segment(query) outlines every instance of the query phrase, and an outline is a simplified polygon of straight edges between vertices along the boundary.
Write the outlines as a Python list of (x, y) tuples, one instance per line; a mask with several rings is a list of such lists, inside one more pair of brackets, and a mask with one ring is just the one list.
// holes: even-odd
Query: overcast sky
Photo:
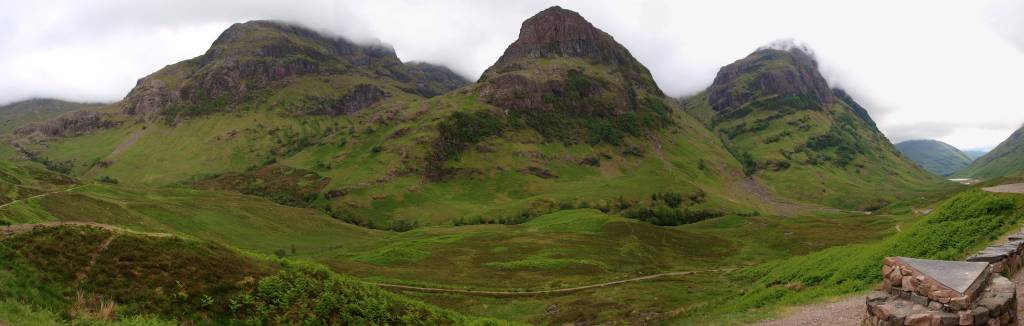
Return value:
[(776, 39), (793, 39), (813, 48), (831, 85), (845, 88), (869, 110), (891, 141), (923, 138), (940, 139), (963, 149), (995, 146), (1024, 121), (1024, 0), (895, 1), (883, 0), (823, 1), (710, 0), (706, 1), (493, 1), (467, 0), (415, 1), (298, 0), (284, 1), (248, 0), (215, 1), (205, 0), (41, 1), (0, 0), (0, 104), (32, 97), (55, 97), (73, 100), (116, 101), (123, 97), (139, 78), (170, 64), (202, 54), (217, 36), (232, 23), (256, 19), (273, 19), (295, 22), (361, 42), (380, 41), (393, 45), (402, 60), (441, 63), (474, 81), (516, 37), (522, 20), (554, 4), (576, 11), (624, 44), (652, 73), (663, 90), (673, 96), (693, 94), (709, 86), (719, 68)]

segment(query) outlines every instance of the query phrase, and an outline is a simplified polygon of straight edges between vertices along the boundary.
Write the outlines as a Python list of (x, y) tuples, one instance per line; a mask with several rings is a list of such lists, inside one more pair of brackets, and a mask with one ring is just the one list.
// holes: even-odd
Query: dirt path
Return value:
[(128, 233), (156, 237), (171, 237), (175, 235), (167, 233), (151, 233), (134, 231), (111, 225), (93, 222), (65, 221), (54, 221), (52, 222), (47, 222), (28, 224), (17, 224), (6, 226), (0, 226), (0, 237), (19, 234), (30, 231), (36, 228), (67, 226), (82, 226), (93, 227), (119, 233)]
[(19, 199), (0, 205), (0, 209), (16, 203), (29, 200), (36, 198), (47, 196), (54, 194), (66, 192), (74, 190), (88, 185), (89, 184), (85, 184), (57, 191), (40, 194), (33, 196), (21, 199)]
[(146, 129), (140, 129), (135, 131), (126, 139), (115, 148), (107, 157), (109, 159), (116, 157), (136, 143), (139, 139), (145, 130)]
[(990, 187), (981, 188), (985, 191), (1000, 193), (1024, 193), (1024, 183), (1017, 183), (1013, 184), (1006, 184)]
[(90, 260), (88, 264), (76, 274), (75, 280), (72, 284), (76, 287), (87, 277), (89, 273), (96, 263), (98, 258), (121, 233), (114, 233), (104, 241), (90, 256)]
[(690, 275), (698, 273), (715, 272), (725, 272), (734, 270), (732, 269), (720, 269), (718, 270), (686, 271), (662, 273), (620, 280), (560, 289), (524, 291), (500, 291), (470, 290), (439, 288), (424, 287), (393, 284), (368, 282), (370, 284), (385, 288), (408, 291), (440, 293), (449, 293), (490, 296), (522, 296), (552, 294), (564, 294), (583, 290), (616, 285), (653, 279), (672, 276)]
[(839, 301), (804, 306), (794, 309), (784, 317), (780, 319), (759, 322), (751, 325), (762, 326), (795, 326), (828, 325), (859, 325), (864, 317), (865, 300), (863, 295), (855, 295)]

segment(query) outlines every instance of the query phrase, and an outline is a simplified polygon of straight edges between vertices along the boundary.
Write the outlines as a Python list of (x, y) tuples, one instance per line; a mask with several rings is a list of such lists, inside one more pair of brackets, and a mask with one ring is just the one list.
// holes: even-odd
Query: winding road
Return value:
[(442, 288), (424, 287), (384, 283), (367, 282), (367, 284), (375, 285), (383, 288), (387, 288), (399, 290), (424, 292), (441, 293), (451, 293), (473, 295), (496, 296), (523, 296), (553, 294), (561, 294), (602, 287), (622, 284), (672, 276), (692, 275), (697, 273), (720, 272), (728, 272), (736, 269), (717, 269), (715, 270), (685, 271), (675, 272), (669, 272), (600, 283), (567, 288), (544, 290), (518, 291), (504, 291), (470, 290)]

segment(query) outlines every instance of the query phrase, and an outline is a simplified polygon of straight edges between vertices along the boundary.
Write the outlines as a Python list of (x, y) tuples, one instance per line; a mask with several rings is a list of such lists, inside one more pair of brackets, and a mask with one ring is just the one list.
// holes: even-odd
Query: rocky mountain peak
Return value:
[(824, 104), (836, 100), (827, 82), (818, 71), (818, 63), (806, 47), (798, 46), (779, 47), (771, 46), (761, 48), (746, 57), (720, 69), (709, 91), (709, 101), (715, 111), (724, 111), (736, 108), (749, 101), (772, 96), (797, 96)]
[(360, 45), (341, 37), (334, 37), (305, 27), (277, 21), (256, 20), (243, 23), (233, 24), (218, 37), (204, 56), (208, 60), (214, 60), (226, 55), (251, 55), (265, 57), (285, 57), (296, 54), (311, 55), (315, 61), (345, 58), (367, 61), (364, 57), (376, 60), (386, 60), (388, 64), (401, 64), (392, 46), (384, 44)]
[(547, 9), (526, 20), (521, 26), (519, 38), (506, 51), (502, 59), (507, 59), (523, 57), (541, 57), (564, 56), (585, 57), (597, 54), (602, 51), (597, 48), (612, 40), (611, 36), (598, 29), (576, 12), (555, 6)]
[(506, 109), (536, 111), (558, 111), (577, 116), (615, 116), (639, 109), (638, 103), (649, 97), (660, 98), (664, 96), (647, 69), (634, 58), (627, 49), (617, 42), (608, 34), (595, 27), (578, 13), (555, 6), (547, 9), (524, 21), (518, 39), (510, 45), (496, 63), (485, 71), (478, 83), (476, 89), (483, 100), (490, 104)]
[[(173, 104), (190, 112), (211, 112), (222, 106), (250, 101), (257, 91), (267, 89), (271, 91), (284, 86), (296, 78), (313, 75), (341, 77), (370, 78), (381, 84), (390, 84), (405, 92), (426, 97), (435, 96), (465, 85), (468, 81), (444, 67), (420, 63), (406, 64), (401, 61), (390, 46), (379, 44), (362, 45), (304, 27), (281, 22), (259, 20), (234, 24), (223, 32), (203, 55), (167, 67), (140, 80), (122, 103), (122, 112), (132, 115), (160, 112)], [(346, 93), (340, 92), (339, 99)]]
[(653, 93), (661, 94), (660, 90), (651, 78), (648, 70), (634, 58), (626, 48), (614, 40), (612, 36), (594, 26), (577, 12), (554, 6), (540, 12), (523, 22), (518, 39), (508, 47), (499, 60), (482, 75), (481, 81), (495, 77), (503, 72), (521, 69), (524, 65), (523, 61), (544, 58), (582, 58), (593, 64), (616, 67), (635, 86), (644, 88)]

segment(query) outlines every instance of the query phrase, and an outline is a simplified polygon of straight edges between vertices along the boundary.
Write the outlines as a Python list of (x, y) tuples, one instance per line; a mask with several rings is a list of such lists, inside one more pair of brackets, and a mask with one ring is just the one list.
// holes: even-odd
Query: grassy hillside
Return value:
[[(21, 137), (15, 155), (52, 163), (73, 175), (137, 185), (190, 185), (198, 188), (229, 190), (266, 197), (287, 205), (316, 208), (337, 218), (370, 228), (400, 230), (429, 225), (449, 225), (459, 221), (520, 221), (562, 208), (593, 207), (608, 211), (633, 211), (630, 216), (660, 224), (680, 224), (728, 213), (777, 210), (773, 203), (747, 190), (740, 165), (711, 132), (662, 95), (647, 71), (607, 34), (595, 34), (616, 58), (600, 61), (585, 54), (554, 52), (540, 58), (504, 56), (482, 82), (429, 99), (407, 90), (407, 83), (394, 72), (408, 68), (402, 63), (387, 60), (360, 67), (324, 45), (323, 36), (262, 24), (245, 25), (232, 27), (204, 56), (168, 67), (146, 78), (124, 101), (101, 111), (113, 124), (72, 137)], [(227, 95), (240, 97), (229, 101), (194, 101), (184, 96), (166, 100), (145, 97), (166, 88), (184, 91), (225, 69), (236, 69), (225, 61), (234, 56), (281, 65), (301, 54), (327, 56), (323, 65), (338, 65), (334, 75), (296, 73), (268, 81), (257, 75), (237, 81), (258, 86), (261, 91)], [(365, 84), (384, 90), (387, 96), (367, 104), (364, 109), (319, 115), (315, 98), (330, 98)], [(259, 47), (265, 42), (291, 44), (280, 53)], [(649, 199), (661, 194), (697, 200), (667, 202)], [(373, 55), (371, 49), (357, 48), (352, 56)], [(559, 9), (551, 13), (583, 19), (574, 13)], [(512, 105), (524, 99), (536, 108)], [(515, 49), (532, 44), (524, 41), (509, 47)], [(632, 64), (621, 66), (614, 64), (627, 58)], [(165, 85), (147, 92), (149, 84)], [(238, 43), (249, 37), (260, 42)], [(363, 101), (351, 98), (338, 104)]]
[(0, 160), (0, 205), (10, 203), (16, 200), (20, 200), (51, 192), (70, 189), (79, 185), (79, 181), (61, 174), (53, 172), (38, 166), (29, 164), (14, 164)]
[[(685, 109), (716, 132), (730, 151), (743, 165), (745, 172), (778, 194), (801, 201), (854, 209), (875, 209), (896, 201), (950, 186), (905, 159), (877, 129), (866, 111), (844, 92), (830, 89), (818, 72), (816, 64), (810, 56), (798, 49), (786, 50), (762, 49), (739, 61), (723, 68), (715, 82), (708, 91), (684, 100)], [(790, 75), (799, 75), (800, 79), (785, 79)]]
[(1024, 129), (1018, 129), (1007, 139), (1002, 142), (996, 147), (984, 155), (975, 160), (972, 164), (956, 174), (955, 176), (964, 177), (988, 179), (1002, 177), (1019, 176), (1024, 174)]
[(186, 234), (198, 238), (226, 243), (241, 249), (268, 254), (283, 250), (295, 255), (304, 256), (336, 248), (345, 247), (371, 239), (386, 238), (386, 234), (341, 222), (315, 210), (281, 206), (260, 198), (228, 192), (204, 191), (174, 188), (130, 187), (93, 184), (66, 192), (54, 194), (22, 202), (0, 209), (0, 220), (7, 224), (34, 223), (53, 221), (82, 221), (118, 225), (145, 232)]
[(941, 176), (949, 176), (966, 167), (971, 164), (972, 159), (958, 149), (940, 141), (930, 140), (912, 140), (899, 143), (894, 146), (909, 159), (913, 161), (926, 170)]
[(16, 129), (31, 123), (39, 122), (47, 120), (68, 112), (86, 109), (93, 109), (103, 106), (103, 104), (97, 103), (86, 103), (72, 102), (54, 99), (31, 99), (0, 106), (0, 134), (8, 134)]
[[(424, 227), (401, 233), (369, 230), (342, 223), (316, 210), (277, 205), (261, 198), (228, 192), (159, 187), (95, 184), (14, 204), (0, 209), (0, 218), (9, 222), (88, 221), (120, 225), (135, 231), (170, 233), (189, 239), (215, 242), (259, 253), (320, 262), (335, 271), (372, 281), (449, 288), (510, 291), (554, 289), (673, 271), (694, 271), (752, 265), (845, 244), (876, 240), (897, 232), (893, 225), (910, 221), (907, 216), (857, 216), (837, 215), (789, 217), (731, 215), (681, 227), (662, 227), (592, 209), (568, 209), (536, 217), (517, 225), (492, 224)], [(404, 292), (410, 296), (465, 313), (536, 323), (557, 323), (575, 321), (642, 320), (650, 312), (667, 311), (721, 295), (733, 295), (741, 286), (723, 275), (700, 273), (606, 289), (597, 289), (549, 297), (520, 297), (496, 298)], [(545, 308), (553, 304), (561, 307), (559, 313), (547, 314)], [(651, 297), (649, 293), (662, 293), (666, 301)]]
[(864, 291), (875, 287), (881, 280), (880, 268), (883, 258), (889, 256), (902, 256), (931, 259), (959, 260), (991, 243), (1007, 233), (1018, 230), (1023, 218), (1024, 197), (1013, 194), (995, 194), (971, 189), (946, 200), (932, 213), (910, 225), (904, 224), (902, 232), (880, 241), (834, 247), (809, 254), (776, 261), (743, 270), (733, 275), (739, 283), (751, 284), (740, 297), (722, 297), (699, 308), (691, 310), (675, 321), (680, 324), (702, 323), (711, 321), (722, 322), (723, 317), (731, 323), (741, 323), (762, 318), (764, 313), (770, 313), (780, 305), (801, 304), (827, 297)]
[(243, 254), (218, 244), (175, 237), (131, 233), (90, 227), (61, 226), (36, 229), (0, 239), (0, 285), (0, 320), (14, 322), (34, 319), (46, 323), (64, 320), (92, 320), (100, 322), (123, 320), (119, 324), (147, 324), (169, 320), (209, 323), (227, 323), (231, 321), (261, 324), (275, 324), (302, 321), (308, 323), (364, 323), (436, 325), (441, 324), (497, 324), (493, 321), (474, 319), (401, 297), (336, 274), (317, 266), (264, 259)]

